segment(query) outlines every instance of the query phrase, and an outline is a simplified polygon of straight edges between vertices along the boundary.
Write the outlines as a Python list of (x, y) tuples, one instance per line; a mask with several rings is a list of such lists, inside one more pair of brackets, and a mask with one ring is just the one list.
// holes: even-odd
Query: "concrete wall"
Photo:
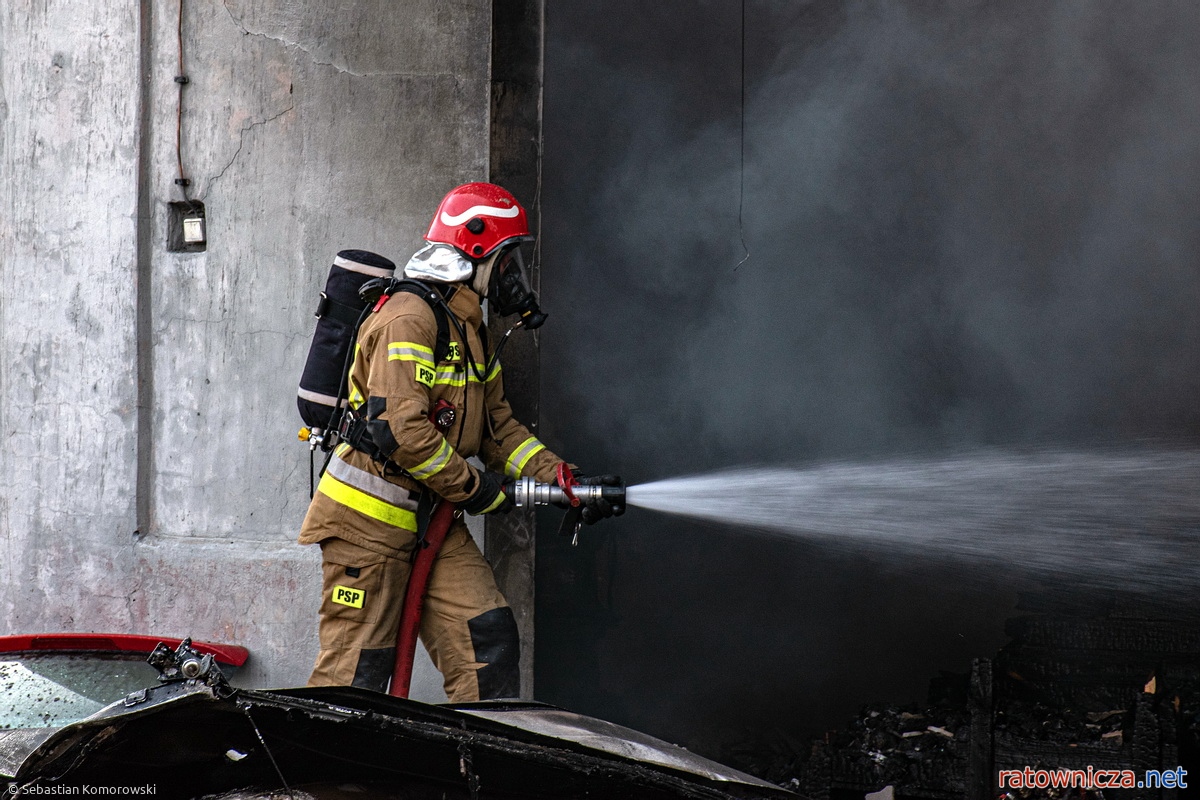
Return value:
[(491, 3), (369, 0), (185, 0), (182, 152), (192, 197), (206, 203), (209, 243), (206, 253), (166, 252), (167, 203), (180, 198), (176, 154), (177, 3), (49, 0), (15, 0), (0, 7), (0, 385), (0, 628), (3, 632), (119, 630), (230, 641), (252, 649), (251, 685), (302, 683), (315, 655), (315, 612), (320, 587), (316, 553), (293, 543), (308, 500), (308, 450), (296, 441), (295, 388), (313, 327), (314, 300), (336, 251), (349, 246), (377, 251), (401, 262), (417, 247), (432, 209), (449, 186), (488, 176)]

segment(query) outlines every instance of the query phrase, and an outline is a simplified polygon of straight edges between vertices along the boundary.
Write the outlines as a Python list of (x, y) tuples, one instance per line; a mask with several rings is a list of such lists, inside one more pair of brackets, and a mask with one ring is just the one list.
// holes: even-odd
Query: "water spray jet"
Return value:
[(1150, 447), (1134, 449), (1089, 451), (1041, 450), (1022, 452), (995, 450), (938, 458), (913, 458), (861, 463), (838, 463), (798, 468), (763, 467), (676, 478), (628, 487), (627, 505), (731, 525), (737, 529), (801, 539), (844, 550), (889, 552), (897, 561), (943, 559), (984, 563), (1045, 576), (1068, 576), (1079, 584), (1105, 588), (1194, 590), (1200, 583), (1200, 452)]

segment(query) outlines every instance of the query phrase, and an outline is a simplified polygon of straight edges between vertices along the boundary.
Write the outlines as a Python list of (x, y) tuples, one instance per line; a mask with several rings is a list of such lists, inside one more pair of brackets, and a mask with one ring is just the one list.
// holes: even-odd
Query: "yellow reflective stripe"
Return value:
[(420, 480), (424, 480), (435, 475), (447, 466), (450, 460), (453, 450), (444, 438), (441, 446), (435, 454), (425, 461), (408, 471), (413, 478)]
[[(348, 402), (351, 407), (357, 410), (361, 406), (365, 399), (361, 391), (356, 383), (353, 379), (348, 377), (348, 381), (350, 390), (348, 398)], [(349, 376), (354, 374), (359, 361), (361, 349), (356, 341), (354, 356), (351, 366)]]
[(500, 376), (501, 370), (501, 364), (497, 361), (494, 366), (491, 372), (486, 376), (485, 381), (490, 382)]
[(510, 477), (519, 478), (523, 469), (532, 457), (546, 447), (534, 437), (530, 437), (521, 444), (509, 457), (505, 465), (505, 473)]
[(416, 516), (414, 512), (391, 505), (342, 482), (333, 477), (330, 473), (326, 472), (318, 486), (318, 491), (339, 503), (366, 516), (396, 527), (413, 532), (417, 530)]
[(406, 488), (390, 482), (379, 476), (353, 466), (342, 458), (338, 457), (330, 460), (326, 472), (342, 483), (364, 492), (380, 500), (393, 506), (415, 512), (417, 508), (417, 502)]
[(411, 342), (393, 342), (388, 344), (388, 361), (412, 361), (432, 369), (435, 367), (432, 348)]
[(502, 504), (506, 499), (506, 495), (502, 492), (500, 492), (492, 503), (486, 508), (479, 512), (481, 514), (486, 514), (494, 510)]
[(339, 457), (343, 456), (347, 453), (352, 449), (350, 445), (346, 443), (342, 443), (336, 448), (335, 453)]
[[(460, 387), (464, 386), (467, 382), (476, 383), (480, 382), (473, 371), (468, 368), (461, 369), (456, 367), (443, 366), (438, 369), (433, 384)], [(476, 364), (476, 368), (481, 375), (486, 366), (482, 364)]]
[(434, 385), (443, 385), (459, 387), (464, 386), (467, 381), (467, 377), (465, 373), (459, 372), (452, 368), (442, 368), (437, 371), (434, 381)]

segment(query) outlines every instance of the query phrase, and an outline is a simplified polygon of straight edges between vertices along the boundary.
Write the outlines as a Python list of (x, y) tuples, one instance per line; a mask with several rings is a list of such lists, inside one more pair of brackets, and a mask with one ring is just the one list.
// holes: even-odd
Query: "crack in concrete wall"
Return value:
[(244, 35), (258, 37), (280, 43), (289, 49), (302, 51), (315, 66), (330, 67), (342, 73), (358, 77), (393, 77), (416, 78), (455, 78), (454, 73), (440, 72), (396, 71), (358, 71), (351, 69), (349, 65), (320, 60), (310, 47), (298, 41), (293, 41), (281, 35), (270, 33), (266, 31), (250, 30), (231, 8), (229, 0), (223, 0), (223, 5), (231, 21)]
[(292, 104), (278, 113), (266, 119), (258, 120), (242, 126), (239, 135), (239, 140), (237, 148), (227, 163), (216, 175), (209, 178), (206, 183), (205, 191), (210, 190), (213, 184), (225, 175), (228, 170), (238, 158), (244, 146), (246, 134), (254, 128), (264, 126), (279, 119), (285, 115), (295, 110), (295, 104)]

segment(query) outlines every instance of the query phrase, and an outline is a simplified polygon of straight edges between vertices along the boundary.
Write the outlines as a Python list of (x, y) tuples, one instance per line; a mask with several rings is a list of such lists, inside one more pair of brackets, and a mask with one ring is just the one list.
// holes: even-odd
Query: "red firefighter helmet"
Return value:
[(452, 245), (474, 261), (486, 258), (498, 248), (508, 243), (532, 240), (525, 211), (510, 192), (495, 184), (478, 182), (461, 185), (450, 191), (440, 203), (425, 237), (429, 242)]

